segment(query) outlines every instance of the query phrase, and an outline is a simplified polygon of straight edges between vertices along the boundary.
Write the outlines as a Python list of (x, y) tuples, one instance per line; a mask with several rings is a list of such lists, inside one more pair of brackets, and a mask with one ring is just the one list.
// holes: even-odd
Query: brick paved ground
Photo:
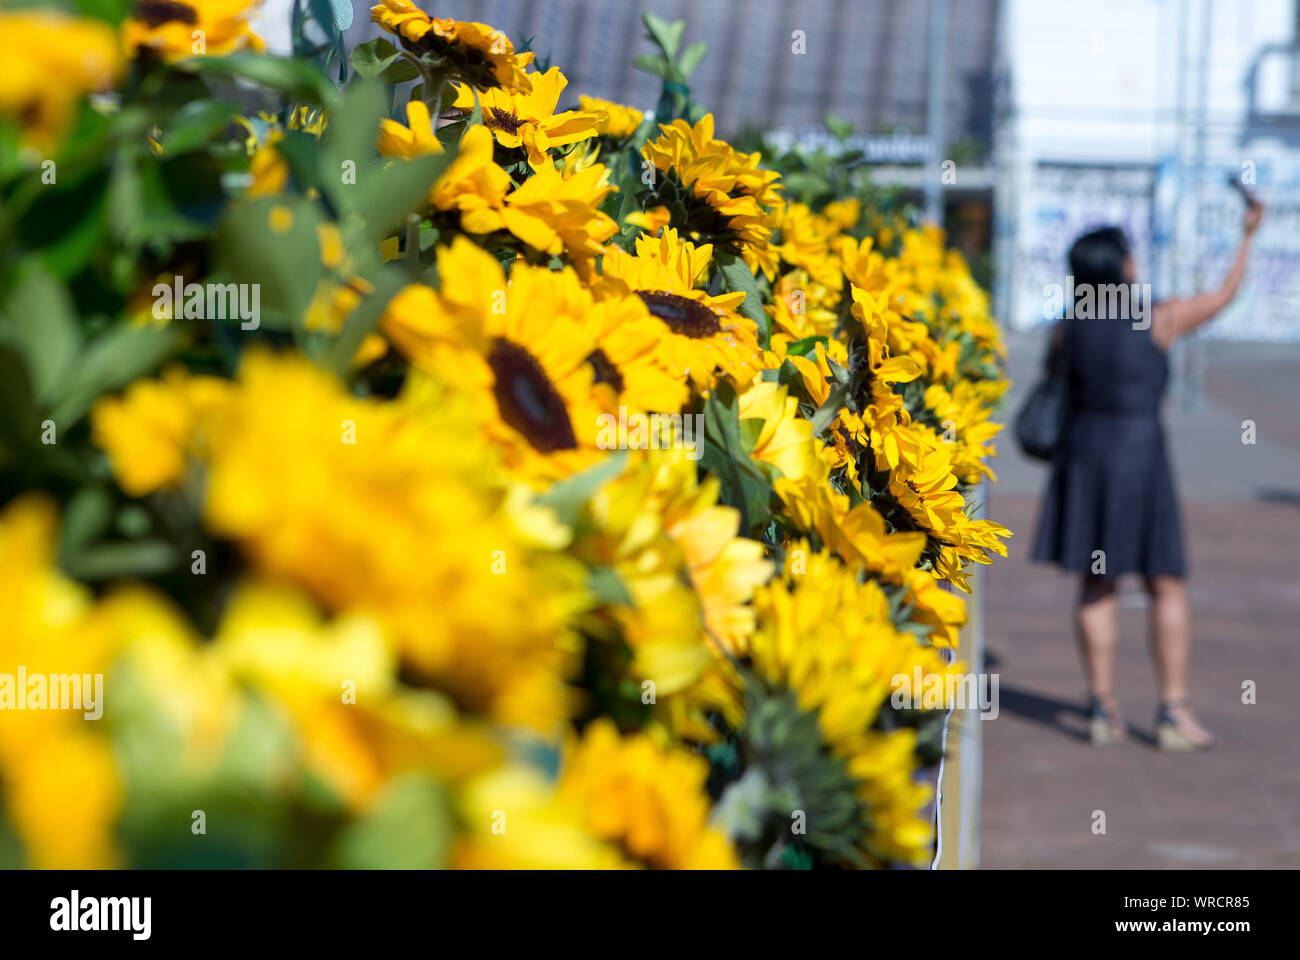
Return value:
[[(1180, 484), (1191, 568), (1190, 595), (1194, 618), (1193, 697), (1204, 723), (1221, 738), (1214, 752), (1191, 756), (1164, 756), (1153, 748), (1154, 679), (1147, 652), (1145, 597), (1130, 583), (1121, 599), (1117, 692), (1135, 736), (1127, 744), (1096, 751), (1084, 740), (1083, 683), (1069, 620), (1076, 585), (1071, 577), (1027, 561), (1044, 471), (1016, 457), (1008, 437), (999, 470), (1003, 481), (989, 496), (991, 515), (1015, 530), (1010, 557), (989, 571), (986, 642), (991, 670), (1001, 674), (1001, 716), (983, 723), (982, 867), (1074, 867), (1093, 868), (1300, 867), (1300, 512), (1300, 349), (1212, 345), (1204, 406), (1191, 414), (1175, 407), (1166, 415)], [(1037, 339), (1012, 339), (1012, 372), (1024, 389), (1042, 347)], [(1258, 445), (1242, 446), (1240, 424), (1246, 418), (1257, 420)], [(1090, 830), (1094, 810), (1106, 812), (1107, 834), (1099, 837)], [(1258, 703), (1241, 704), (1242, 682), (1256, 683)]]

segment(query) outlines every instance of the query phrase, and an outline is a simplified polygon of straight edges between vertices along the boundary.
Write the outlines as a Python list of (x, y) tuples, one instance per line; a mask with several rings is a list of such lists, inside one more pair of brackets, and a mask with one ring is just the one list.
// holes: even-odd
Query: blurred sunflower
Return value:
[(66, 578), (56, 567), (57, 513), (52, 501), (32, 493), (11, 502), (0, 513), (0, 607), (5, 613), (0, 630), (0, 672), (9, 675), (0, 685), (0, 801), (31, 866), (39, 868), (102, 868), (117, 865), (120, 851), (112, 829), (123, 802), (123, 789), (106, 729), (99, 721), (85, 719), (85, 711), (68, 709), (15, 709), (17, 696), (30, 703), (30, 688), (17, 689), (13, 676), (21, 666), (29, 676), (104, 674), (119, 641), (88, 589)]
[(704, 787), (710, 768), (704, 758), (657, 742), (645, 733), (620, 737), (612, 722), (601, 719), (588, 727), (581, 741), (566, 756), (557, 787), (558, 799), (579, 809), (589, 830), (625, 853), (634, 863), (656, 869), (737, 869), (736, 857), (724, 834), (709, 825), (710, 801)]
[(813, 280), (805, 271), (796, 269), (782, 275), (773, 288), (773, 302), (764, 306), (771, 320), (773, 349), (780, 349), (790, 342), (815, 336), (829, 337), (833, 332), (839, 319), (838, 308), (840, 297), (838, 287), (825, 287)]
[(815, 474), (809, 474), (799, 480), (778, 478), (773, 486), (785, 505), (789, 523), (798, 531), (816, 534), (827, 548), (837, 553), (844, 562), (856, 568), (878, 573), (889, 582), (902, 583), (907, 571), (914, 567), (926, 545), (926, 533), (917, 531), (889, 532), (883, 519), (870, 501), (863, 501), (850, 508), (848, 496), (839, 492)]
[(112, 29), (101, 21), (67, 16), (52, 10), (25, 10), (21, 11), (0, 11), (0, 61), (5, 65), (0, 72), (0, 115), (16, 122), (21, 143), (45, 154), (52, 152), (71, 125), (78, 102), (87, 94), (109, 90), (122, 74), (123, 64), (118, 41)]
[(660, 350), (673, 371), (702, 389), (712, 387), (720, 373), (740, 387), (750, 382), (756, 374), (759, 361), (756, 324), (734, 312), (746, 295), (742, 291), (712, 296), (696, 286), (707, 278), (712, 254), (711, 245), (698, 246), (680, 239), (676, 230), (668, 228), (659, 236), (638, 235), (635, 255), (616, 247), (607, 248), (601, 265), (604, 288), (636, 293), (665, 328)]
[[(306, 588), (327, 611), (361, 611), (378, 619), (411, 674), (443, 690), (465, 711), (550, 732), (569, 710), (566, 684), (577, 651), (568, 620), (587, 603), (581, 566), (559, 552), (570, 535), (548, 512), (528, 506), (527, 493), (504, 482), (488, 444), (464, 442), (465, 430), (476, 422), (472, 405), (433, 381), (413, 373), (397, 400), (357, 399), (304, 358), (249, 352), (225, 401), (195, 420), (187, 448), (208, 476), (202, 510), (207, 529), (240, 545), (255, 572)], [(129, 434), (125, 424), (116, 432), (97, 431), (118, 476), (149, 446), (117, 440)], [(136, 418), (135, 431), (158, 432), (150, 420)], [(428, 543), (444, 544), (430, 553)]]
[(376, 141), (376, 148), (382, 156), (412, 158), (425, 155), (437, 155), (445, 152), (436, 135), (434, 125), (427, 105), (422, 100), (412, 99), (406, 105), (407, 125), (387, 118), (380, 118), (380, 128)]
[(518, 53), (505, 33), (482, 23), (431, 17), (409, 0), (382, 0), (371, 11), (371, 20), (386, 31), (399, 37), (406, 49), (418, 55), (436, 58), (441, 69), (481, 90), (500, 88), (525, 92), (531, 87), (526, 70), (535, 57), (532, 52)]
[(326, 623), (306, 596), (291, 588), (267, 583), (244, 583), (229, 601), (211, 649), (229, 675), (266, 693), (288, 713), (302, 745), (305, 767), (317, 775), (352, 808), (366, 810), (392, 778), (417, 771), (457, 780), (490, 770), (499, 761), (500, 749), (487, 736), (459, 723), (451, 702), (432, 691), (413, 689), (397, 682), (398, 663), (377, 619), (353, 612)]
[(836, 299), (843, 280), (841, 263), (831, 244), (836, 231), (835, 224), (815, 213), (805, 204), (791, 203), (784, 206), (780, 214), (779, 231), (780, 243), (775, 248), (783, 261), (806, 272), (811, 279), (822, 287), (836, 292)]
[(198, 55), (223, 56), (245, 50), (263, 50), (264, 43), (247, 22), (262, 0), (135, 0), (131, 16), (122, 24), (122, 44), (129, 56), (140, 56), (142, 51), (154, 52), (168, 63)]
[(640, 127), (644, 119), (644, 114), (632, 107), (593, 97), (583, 95), (579, 97), (580, 110), (589, 113), (603, 115), (603, 119), (598, 122), (597, 130), (599, 135), (616, 140), (624, 140), (631, 137)]
[[(792, 810), (780, 807), (778, 790), (770, 793), (772, 833), (750, 838), (764, 844), (776, 835), (798, 847), (805, 847), (815, 863), (868, 867), (925, 864), (932, 854), (932, 829), (923, 809), (932, 791), (916, 778), (915, 731), (908, 729), (878, 730), (875, 723), (900, 675), (910, 683), (918, 666), (925, 677), (953, 672), (935, 649), (923, 646), (891, 624), (889, 602), (876, 582), (859, 583), (854, 573), (829, 554), (811, 552), (806, 542), (794, 542), (781, 577), (755, 591), (758, 629), (750, 640), (745, 664), (755, 686), (747, 692), (748, 715), (738, 737), (754, 769), (788, 790), (793, 779)], [(791, 836), (790, 819), (801, 810), (806, 818), (806, 831)]]
[(165, 369), (160, 379), (135, 381), (119, 396), (103, 397), (92, 411), (92, 436), (96, 444), (109, 453), (110, 464), (122, 489), (130, 495), (141, 496), (162, 488), (178, 486), (184, 478), (192, 458), (199, 454), (206, 435), (205, 424), (227, 401), (232, 386), (222, 378), (191, 375), (178, 366)]
[(587, 824), (581, 810), (557, 797), (554, 787), (538, 770), (515, 763), (472, 780), (457, 795), (459, 829), (452, 849), (451, 864), (456, 869), (566, 870), (571, 869), (594, 870), (626, 869), (632, 866), (617, 848), (597, 836)]

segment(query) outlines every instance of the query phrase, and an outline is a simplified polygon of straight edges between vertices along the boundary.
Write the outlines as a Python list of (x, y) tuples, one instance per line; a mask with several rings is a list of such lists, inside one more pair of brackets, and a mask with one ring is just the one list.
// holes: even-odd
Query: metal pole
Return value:
[[(1197, 110), (1195, 211), (1197, 244), (1193, 266), (1193, 293), (1200, 293), (1204, 286), (1203, 259), (1204, 246), (1202, 242), (1205, 216), (1206, 150), (1209, 69), (1209, 56), (1212, 39), (1212, 13), (1210, 0), (1201, 0), (1201, 39), (1198, 52), (1198, 106)], [(1201, 408), (1204, 371), (1204, 345), (1200, 332), (1194, 332), (1188, 342), (1188, 357), (1186, 409), (1196, 411)]]
[[(1182, 201), (1186, 190), (1188, 177), (1187, 136), (1187, 69), (1189, 37), (1189, 0), (1181, 0), (1178, 6), (1179, 18), (1174, 136), (1175, 142), (1177, 194), (1172, 215), (1172, 242), (1173, 280), (1175, 296), (1184, 297), (1192, 293), (1187, 268), (1190, 242), (1185, 205)], [(1175, 342), (1171, 350), (1170, 363), (1172, 380), (1171, 391), (1181, 404), (1186, 404), (1186, 380), (1184, 368), (1185, 342)]]
[(942, 165), (946, 151), (945, 109), (946, 65), (949, 0), (930, 0), (929, 56), (927, 94), (927, 132), (930, 148), (930, 155), (924, 187), (926, 219), (940, 226), (944, 225), (944, 190)]

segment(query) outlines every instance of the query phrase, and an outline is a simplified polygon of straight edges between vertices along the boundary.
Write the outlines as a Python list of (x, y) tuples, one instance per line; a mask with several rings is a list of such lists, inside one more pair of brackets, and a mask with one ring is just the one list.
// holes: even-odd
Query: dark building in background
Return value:
[[(800, 132), (817, 127), (827, 110), (849, 121), (859, 134), (925, 133), (930, 0), (418, 0), (430, 14), (486, 22), (507, 32), (516, 42), (529, 37), (540, 59), (559, 65), (570, 81), (570, 93), (595, 95), (648, 109), (656, 103), (660, 81), (631, 65), (636, 56), (651, 49), (640, 18), (643, 11), (686, 22), (685, 43), (706, 41), (710, 51), (691, 79), (695, 98), (713, 111), (721, 137), (756, 129)], [(947, 43), (946, 142), (985, 157), (992, 139), (992, 76), (998, 0), (950, 0)], [(379, 31), (367, 21), (367, 7), (360, 4), (352, 40), (366, 39)], [(795, 30), (802, 31), (806, 54), (792, 53)]]

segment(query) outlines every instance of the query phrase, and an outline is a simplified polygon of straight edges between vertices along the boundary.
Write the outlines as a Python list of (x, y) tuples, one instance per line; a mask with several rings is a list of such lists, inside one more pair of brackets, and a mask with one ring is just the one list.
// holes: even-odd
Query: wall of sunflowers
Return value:
[(684, 43), (683, 26), (648, 17), (644, 66), (665, 80), (653, 116), (568, 89), (562, 68), (488, 25), (433, 18), (406, 0), (385, 0), (371, 12), (384, 37), (347, 50), (320, 3), (294, 8), (295, 57), (271, 56), (248, 24), (249, 0), (75, 0), (0, 7), (0, 780), (0, 865), (40, 867), (140, 867), (775, 868), (925, 866), (933, 855), (930, 769), (939, 758), (945, 703), (905, 709), (891, 702), (894, 678), (950, 674), (970, 567), (1004, 554), (1009, 530), (967, 512), (999, 427), (989, 421), (1005, 385), (998, 328), (962, 257), (873, 187), (850, 155), (742, 153), (721, 139), (688, 85), (704, 46)]

